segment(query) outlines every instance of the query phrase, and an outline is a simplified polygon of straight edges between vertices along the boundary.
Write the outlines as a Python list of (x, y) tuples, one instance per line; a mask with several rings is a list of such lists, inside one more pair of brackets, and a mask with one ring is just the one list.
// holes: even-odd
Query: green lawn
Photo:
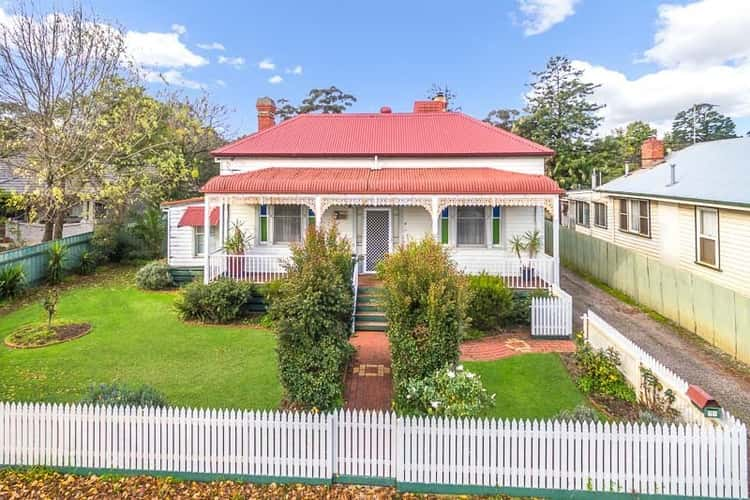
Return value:
[(584, 395), (577, 389), (558, 355), (550, 353), (548, 354), (525, 354), (490, 362), (464, 362), (466, 369), (480, 375), (485, 386), (489, 392), (496, 394), (496, 406), (488, 411), (486, 416), (509, 418), (551, 418), (563, 408), (573, 408), (577, 405), (586, 402)]
[[(121, 270), (113, 279), (72, 289), (61, 294), (57, 320), (90, 323), (94, 326), (90, 334), (74, 341), (38, 349), (10, 350), (0, 343), (0, 400), (70, 402), (79, 400), (90, 384), (116, 381), (128, 384), (146, 383), (164, 393), (171, 405), (244, 408), (277, 408), (282, 395), (277, 371), (274, 335), (269, 331), (243, 326), (203, 326), (180, 322), (173, 308), (175, 292), (143, 292), (131, 286), (132, 271), (123, 276)], [(0, 317), (0, 340), (21, 324), (43, 321), (44, 313), (37, 301)]]

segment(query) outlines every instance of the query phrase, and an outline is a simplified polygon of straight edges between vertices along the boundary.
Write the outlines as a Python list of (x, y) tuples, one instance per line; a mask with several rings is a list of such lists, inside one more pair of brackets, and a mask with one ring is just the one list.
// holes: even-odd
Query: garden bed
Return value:
[(47, 324), (37, 324), (27, 325), (16, 330), (5, 338), (4, 342), (6, 346), (15, 349), (26, 349), (39, 348), (62, 343), (76, 339), (88, 334), (91, 330), (91, 325), (87, 323), (64, 323), (50, 326), (49, 328)]

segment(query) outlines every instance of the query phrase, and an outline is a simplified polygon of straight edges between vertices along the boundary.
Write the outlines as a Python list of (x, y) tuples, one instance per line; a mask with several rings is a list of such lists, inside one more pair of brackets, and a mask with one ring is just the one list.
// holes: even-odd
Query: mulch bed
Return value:
[[(12, 338), (17, 332), (12, 333), (4, 339), (4, 344), (9, 347), (16, 349), (28, 349), (39, 348), (57, 344), (79, 338), (87, 334), (91, 331), (91, 325), (87, 323), (70, 323), (72, 324), (53, 325), (51, 328), (52, 334), (45, 337), (43, 341), (38, 341), (30, 344), (20, 343)], [(21, 328), (40, 328), (40, 325), (31, 325)]]
[[(641, 409), (640, 405), (631, 403), (618, 399), (598, 394), (588, 394), (587, 396), (591, 404), (601, 413), (614, 420), (633, 421), (638, 421)], [(580, 370), (575, 361), (575, 353), (561, 353), (560, 356), (563, 363), (575, 381), (580, 377)]]
[[(62, 474), (43, 470), (31, 470), (26, 472), (10, 471), (0, 471), (0, 499), (6, 500), (26, 498), (43, 499), (51, 498), (74, 499), (84, 498), (89, 499), (131, 498), (146, 499), (329, 499), (333, 500), (388, 499), (447, 498), (430, 495), (399, 494), (394, 488), (340, 485), (328, 486), (315, 486), (296, 484), (289, 485), (275, 484), (262, 485), (229, 481), (200, 482), (194, 481), (182, 481), (164, 477), (138, 476), (130, 477), (108, 476), (103, 477)], [(498, 499), (511, 497), (494, 496)]]

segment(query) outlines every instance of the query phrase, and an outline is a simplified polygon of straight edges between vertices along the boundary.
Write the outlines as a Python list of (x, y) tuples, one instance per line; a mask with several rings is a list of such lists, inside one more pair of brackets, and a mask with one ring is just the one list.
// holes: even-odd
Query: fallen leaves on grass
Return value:
[(9, 470), (0, 472), (0, 500), (31, 499), (108, 499), (112, 498), (137, 499), (293, 499), (305, 500), (312, 499), (348, 500), (373, 499), (378, 500), (397, 499), (438, 498), (434, 496), (422, 496), (398, 493), (392, 488), (342, 485), (326, 486), (272, 484), (264, 485), (226, 481), (201, 482), (176, 480), (168, 477), (157, 478), (149, 476), (82, 476), (56, 473), (45, 469), (33, 469), (22, 472)]

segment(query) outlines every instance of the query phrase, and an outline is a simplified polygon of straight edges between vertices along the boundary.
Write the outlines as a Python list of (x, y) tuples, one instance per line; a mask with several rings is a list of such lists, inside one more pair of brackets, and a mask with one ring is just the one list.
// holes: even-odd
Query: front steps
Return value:
[(365, 286), (359, 286), (357, 292), (357, 300), (355, 316), (355, 332), (360, 331), (386, 331), (387, 327), (387, 322), (384, 311), (379, 303), (379, 290), (383, 287), (367, 285)]

